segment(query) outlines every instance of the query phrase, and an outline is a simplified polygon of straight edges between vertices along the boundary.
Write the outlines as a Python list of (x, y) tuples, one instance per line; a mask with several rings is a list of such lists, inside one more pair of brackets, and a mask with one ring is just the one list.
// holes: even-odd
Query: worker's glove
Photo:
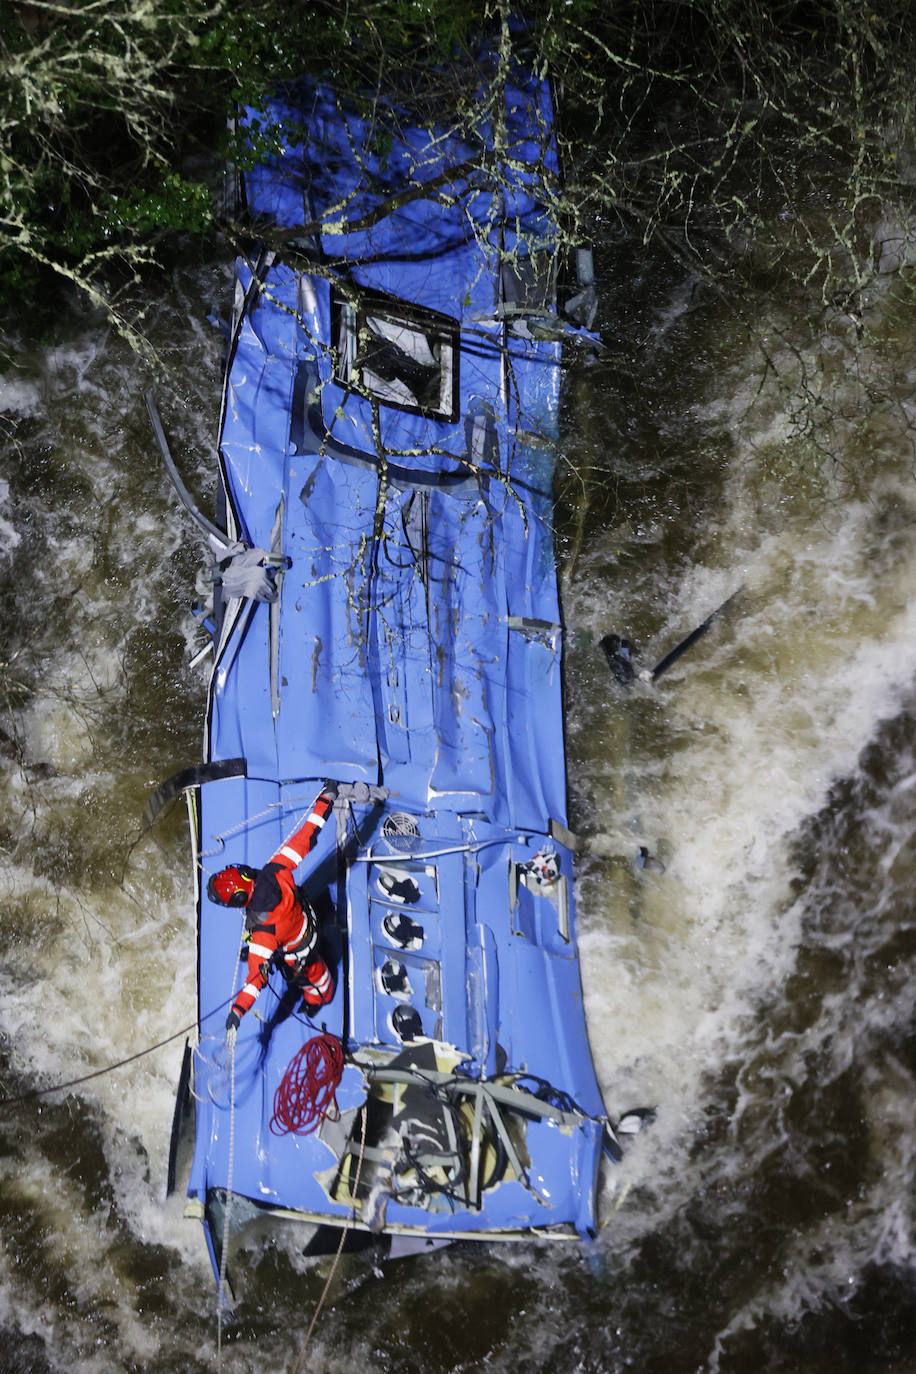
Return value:
[(241, 1016), (235, 1009), (230, 1011), (225, 1024), (227, 1032), (236, 1030), (240, 1024)]

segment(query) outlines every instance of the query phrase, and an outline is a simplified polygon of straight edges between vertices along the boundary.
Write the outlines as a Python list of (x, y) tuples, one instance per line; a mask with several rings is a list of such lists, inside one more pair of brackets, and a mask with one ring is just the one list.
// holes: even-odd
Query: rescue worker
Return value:
[(279, 967), (292, 987), (302, 989), (304, 1010), (309, 1016), (332, 999), (334, 987), (329, 969), (317, 950), (318, 936), (316, 915), (310, 903), (297, 888), (292, 874), (315, 844), (333, 806), (337, 787), (329, 783), (323, 788), (303, 825), (281, 846), (265, 866), (259, 870), (243, 864), (227, 866), (209, 879), (207, 890), (210, 900), (228, 907), (245, 907), (248, 947), (247, 980), (236, 997), (226, 1022), (226, 1030), (235, 1030), (264, 987), (271, 967)]

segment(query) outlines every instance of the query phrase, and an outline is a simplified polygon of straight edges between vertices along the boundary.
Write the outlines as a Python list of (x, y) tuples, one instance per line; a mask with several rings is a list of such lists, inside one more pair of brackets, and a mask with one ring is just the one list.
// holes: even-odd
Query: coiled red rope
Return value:
[(289, 1063), (274, 1097), (274, 1113), (270, 1123), (270, 1131), (277, 1135), (292, 1133), (299, 1135), (310, 1134), (327, 1117), (336, 1120), (339, 1115), (336, 1099), (336, 1091), (343, 1073), (344, 1055), (340, 1041), (330, 1033), (321, 1033), (306, 1041)]

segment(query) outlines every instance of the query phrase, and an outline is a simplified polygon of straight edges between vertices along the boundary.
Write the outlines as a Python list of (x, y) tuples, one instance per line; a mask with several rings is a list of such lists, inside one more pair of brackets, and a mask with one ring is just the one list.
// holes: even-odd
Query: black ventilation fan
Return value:
[(421, 1018), (415, 1008), (404, 1005), (395, 1008), (391, 1019), (394, 1030), (402, 1041), (408, 1042), (423, 1036), (423, 1028)]
[(402, 949), (417, 948), (423, 941), (425, 932), (423, 927), (407, 914), (403, 912), (390, 912), (383, 918), (383, 929), (388, 938)]
[(386, 959), (380, 971), (381, 984), (385, 992), (392, 996), (407, 994), (410, 990), (406, 968), (404, 964), (394, 959)]
[(394, 872), (387, 870), (380, 871), (377, 880), (378, 886), (385, 896), (392, 902), (413, 904), (420, 900), (420, 889), (418, 883), (408, 875)]

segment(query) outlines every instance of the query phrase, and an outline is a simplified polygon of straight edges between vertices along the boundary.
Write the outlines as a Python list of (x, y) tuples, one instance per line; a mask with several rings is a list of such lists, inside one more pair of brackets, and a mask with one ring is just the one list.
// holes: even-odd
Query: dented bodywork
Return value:
[[(214, 641), (204, 760), (214, 771), (194, 793), (192, 832), (198, 869), (201, 1044), (195, 1058), (196, 1133), (189, 1208), (203, 1218), (217, 1269), (229, 1196), (234, 1224), (265, 1214), (302, 1220), (315, 1250), (336, 1227), (399, 1238), (407, 1247), (460, 1237), (583, 1236), (594, 1230), (597, 1165), (610, 1137), (587, 1040), (575, 939), (572, 840), (567, 827), (561, 686), (561, 635), (552, 534), (552, 473), (563, 335), (581, 336), (583, 319), (558, 310), (558, 250), (543, 185), (557, 170), (549, 87), (516, 71), (503, 81), (502, 175), (474, 145), (391, 112), (388, 137), (324, 86), (304, 82), (245, 120), (276, 131), (279, 149), (243, 177), (248, 214), (275, 244), (239, 261), (220, 432), (220, 480), (227, 535), (212, 622)], [(298, 877), (322, 918), (322, 947), (337, 989), (312, 1026), (290, 1009), (277, 973), (239, 1030), (230, 1081), (212, 1014), (238, 986), (242, 917), (207, 900), (206, 877), (228, 861), (262, 865), (299, 821), (326, 779), (339, 784), (333, 819)], [(334, 1113), (310, 1136), (278, 1135), (271, 1128), (274, 1094), (293, 1055), (317, 1026), (339, 1038), (347, 1055)], [(261, 591), (232, 577), (239, 553), (267, 576)], [(587, 302), (591, 271), (582, 253), (572, 306)]]

